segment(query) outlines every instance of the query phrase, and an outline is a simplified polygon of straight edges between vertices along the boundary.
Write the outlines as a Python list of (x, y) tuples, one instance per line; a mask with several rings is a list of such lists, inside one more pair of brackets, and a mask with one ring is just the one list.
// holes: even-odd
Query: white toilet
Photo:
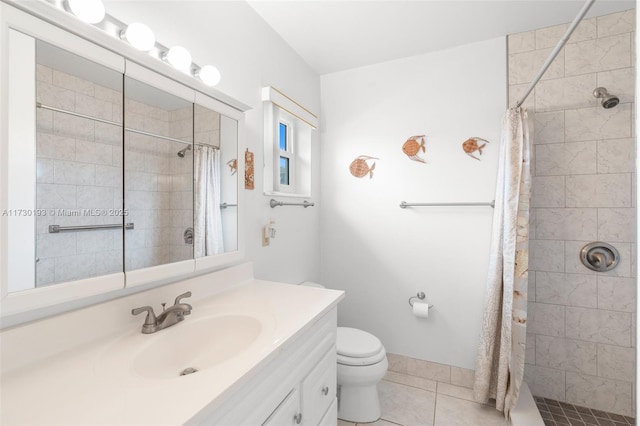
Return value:
[[(376, 336), (359, 329), (344, 327), (337, 327), (337, 372), (338, 394), (338, 418), (352, 422), (374, 422), (380, 418), (380, 406), (377, 388), (377, 384), (386, 374), (388, 367), (385, 348)], [(301, 285), (325, 288), (315, 283), (305, 282)]]

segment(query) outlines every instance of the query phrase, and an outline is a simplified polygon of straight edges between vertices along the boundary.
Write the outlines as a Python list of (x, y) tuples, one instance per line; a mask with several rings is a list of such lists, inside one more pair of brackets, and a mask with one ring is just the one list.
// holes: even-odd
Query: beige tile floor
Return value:
[[(398, 425), (405, 426), (453, 426), (457, 425), (466, 426), (509, 426), (504, 416), (493, 407), (476, 403), (473, 398), (473, 391), (467, 388), (398, 373), (389, 371), (378, 387), (381, 406), (381, 419), (373, 423), (360, 423), (366, 425), (394, 426)], [(338, 420), (338, 426), (355, 426), (355, 423)]]

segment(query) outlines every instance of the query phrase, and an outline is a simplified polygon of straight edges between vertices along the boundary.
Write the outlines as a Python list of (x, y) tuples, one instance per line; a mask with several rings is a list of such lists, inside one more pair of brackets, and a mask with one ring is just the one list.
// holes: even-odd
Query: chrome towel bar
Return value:
[(270, 208), (274, 208), (278, 206), (302, 206), (305, 208), (316, 205), (315, 204), (315, 203), (305, 200), (301, 203), (288, 203), (276, 201), (275, 199), (271, 199), (270, 202)]
[[(55, 225), (49, 225), (49, 233), (56, 233), (70, 231), (97, 230), (95, 229), (115, 229), (122, 228), (124, 226), (122, 224), (111, 224), (93, 225), (71, 226), (62, 226), (53, 224)], [(128, 230), (134, 229), (134, 223), (125, 223), (124, 228)]]
[(226, 203), (221, 203), (220, 206), (221, 209), (225, 209), (229, 207), (237, 207), (237, 204), (231, 204), (224, 202)]
[(493, 208), (495, 207), (495, 199), (490, 202), (480, 202), (458, 203), (409, 203), (402, 201), (399, 206), (404, 209), (408, 207), (419, 207), (442, 206), (489, 206)]

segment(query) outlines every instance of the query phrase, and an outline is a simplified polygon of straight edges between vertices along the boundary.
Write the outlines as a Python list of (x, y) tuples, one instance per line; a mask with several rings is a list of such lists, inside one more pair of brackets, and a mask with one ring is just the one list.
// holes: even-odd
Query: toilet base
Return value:
[(342, 385), (340, 388), (338, 406), (338, 418), (347, 421), (358, 423), (362, 422), (365, 423), (377, 421), (381, 416), (379, 398), (377, 390), (377, 383), (372, 385), (358, 386), (346, 386)]

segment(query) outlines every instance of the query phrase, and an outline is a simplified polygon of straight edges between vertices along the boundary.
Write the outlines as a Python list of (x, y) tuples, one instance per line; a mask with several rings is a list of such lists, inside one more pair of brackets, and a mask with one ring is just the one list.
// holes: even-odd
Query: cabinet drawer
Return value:
[(336, 349), (334, 345), (331, 348), (304, 380), (302, 384), (302, 411), (304, 414), (304, 424), (314, 426), (319, 424), (325, 413), (331, 404), (336, 398), (337, 377), (336, 368)]
[(300, 391), (296, 386), (271, 414), (268, 419), (264, 422), (262, 426), (294, 426), (301, 423), (300, 402)]

